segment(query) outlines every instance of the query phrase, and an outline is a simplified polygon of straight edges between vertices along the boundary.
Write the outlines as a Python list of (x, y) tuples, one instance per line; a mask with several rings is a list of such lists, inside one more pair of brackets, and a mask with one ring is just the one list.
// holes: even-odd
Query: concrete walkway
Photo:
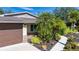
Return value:
[(64, 43), (65, 45), (67, 41), (67, 38), (63, 36), (61, 36), (61, 40), (60, 38), (59, 42), (57, 42), (53, 48), (52, 47), (51, 51), (62, 51), (64, 47)]
[(40, 50), (28, 43), (21, 43), (13, 45), (0, 48), (0, 51), (40, 51)]

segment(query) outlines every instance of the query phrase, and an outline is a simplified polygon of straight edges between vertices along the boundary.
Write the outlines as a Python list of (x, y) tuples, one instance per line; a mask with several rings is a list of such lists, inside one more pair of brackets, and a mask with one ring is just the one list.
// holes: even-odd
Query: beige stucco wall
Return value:
[(23, 23), (23, 42), (27, 42), (27, 25), (24, 25)]
[(28, 37), (27, 33), (32, 33), (30, 30), (30, 25), (32, 24), (23, 24), (23, 42), (27, 42)]
[(24, 28), (27, 28), (27, 33), (32, 33), (31, 28), (31, 24), (24, 24)]
[(32, 36), (27, 34), (29, 33), (34, 33), (31, 31), (30, 27), (31, 29), (30, 25), (31, 27), (31, 24), (23, 24), (23, 42), (27, 42), (27, 39), (29, 39), (29, 36)]

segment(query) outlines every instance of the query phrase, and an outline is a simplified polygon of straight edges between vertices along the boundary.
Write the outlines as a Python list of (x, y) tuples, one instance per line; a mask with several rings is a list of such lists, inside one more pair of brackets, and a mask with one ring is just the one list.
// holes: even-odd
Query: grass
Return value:
[(66, 51), (79, 51), (79, 43), (77, 41), (76, 43), (76, 48), (72, 49), (73, 48), (69, 49), (69, 48), (63, 50)]
[(75, 48), (77, 49), (69, 49), (71, 50), (67, 49), (64, 49), (64, 51), (79, 51), (79, 48)]

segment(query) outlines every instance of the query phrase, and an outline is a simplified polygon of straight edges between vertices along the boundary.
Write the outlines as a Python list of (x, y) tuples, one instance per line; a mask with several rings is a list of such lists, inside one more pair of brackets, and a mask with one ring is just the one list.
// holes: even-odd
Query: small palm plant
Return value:
[(75, 40), (76, 38), (73, 36), (72, 36), (68, 38), (67, 43), (65, 46), (65, 50), (66, 49), (71, 51), (72, 49), (76, 49), (76, 45)]

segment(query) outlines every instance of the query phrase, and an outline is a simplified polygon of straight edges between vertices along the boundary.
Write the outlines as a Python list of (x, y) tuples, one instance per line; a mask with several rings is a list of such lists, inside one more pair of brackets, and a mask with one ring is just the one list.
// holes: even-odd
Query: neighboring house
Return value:
[[(32, 34), (33, 33), (34, 33), (35, 24), (36, 20), (37, 17), (29, 13), (25, 12), (17, 12), (19, 13), (15, 13), (5, 14), (0, 16), (0, 47), (14, 44), (22, 42), (27, 39), (27, 34), (28, 35)], [(26, 38), (26, 39), (24, 39), (24, 35)]]

